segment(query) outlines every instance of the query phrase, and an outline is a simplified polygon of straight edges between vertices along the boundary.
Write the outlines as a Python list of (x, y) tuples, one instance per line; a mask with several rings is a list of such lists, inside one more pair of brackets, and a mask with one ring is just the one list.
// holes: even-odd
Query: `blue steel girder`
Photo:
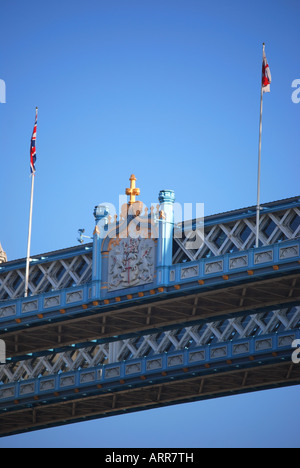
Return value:
[[(185, 221), (183, 225), (175, 228), (173, 247), (173, 263), (187, 262), (217, 256), (235, 251), (242, 251), (251, 248), (255, 245), (256, 225), (256, 206), (250, 207), (219, 214), (207, 216), (203, 219), (197, 219), (189, 221)], [(261, 210), (259, 236), (259, 245), (262, 246), (271, 244), (294, 238), (299, 237), (300, 233), (300, 201), (299, 197), (295, 197), (288, 199), (264, 204)], [(198, 248), (190, 250), (186, 248), (188, 239), (197, 234), (203, 241)]]
[[(1, 338), (5, 340), (8, 357), (62, 348), (69, 345), (95, 340), (117, 340), (127, 336), (178, 326), (185, 323), (190, 324), (234, 314), (247, 314), (285, 305), (297, 305), (300, 301), (300, 238), (255, 249), (227, 254), (211, 259), (201, 259), (196, 262), (172, 265), (168, 268), (172, 279), (166, 286), (149, 290), (145, 287), (130, 288), (130, 295), (127, 290), (109, 293), (103, 300), (89, 300), (90, 283), (71, 289), (67, 289), (28, 298), (20, 298), (0, 306)], [(56, 306), (48, 307), (49, 300), (54, 300)], [(73, 296), (75, 302), (70, 302), (68, 294)]]
[(148, 383), (164, 381), (164, 377), (168, 376), (168, 380), (180, 379), (186, 376), (195, 375), (196, 371), (202, 375), (219, 370), (228, 370), (236, 368), (245, 367), (287, 360), (291, 361), (293, 349), (292, 345), (294, 341), (300, 338), (300, 329), (296, 328), (282, 332), (255, 336), (249, 336), (239, 340), (222, 342), (203, 346), (183, 349), (150, 356), (86, 368), (52, 374), (37, 378), (11, 382), (0, 386), (0, 411), (18, 408), (33, 402), (38, 398), (53, 400), (57, 396), (73, 395), (75, 389), (78, 389), (80, 394), (95, 390), (95, 386), (106, 391), (113, 389), (120, 389), (125, 385), (138, 386), (143, 384), (146, 379)]
[(287, 332), (249, 338), (234, 342), (218, 343), (218, 345), (183, 350), (147, 358), (63, 373), (30, 380), (3, 385), (0, 390), (0, 436), (96, 418), (103, 417), (178, 403), (193, 401), (289, 385), (300, 384), (300, 365), (292, 362), (292, 344), (295, 339), (299, 339), (300, 329), (294, 329)]
[[(245, 251), (254, 246), (255, 240), (255, 206), (215, 215), (207, 216), (202, 220), (185, 221), (184, 227), (175, 226), (173, 241), (173, 264), (198, 260), (223, 255), (237, 251)], [(79, 286), (90, 282), (92, 277), (92, 262), (97, 253), (91, 243), (33, 256), (30, 264), (29, 287), (29, 296), (35, 296), (53, 291)], [(294, 197), (289, 199), (268, 203), (262, 207), (260, 227), (260, 245), (265, 246), (286, 240), (291, 240), (300, 236), (300, 197)], [(20, 298), (24, 295), (24, 284), (26, 259), (19, 259), (0, 264), (0, 303)], [(198, 231), (202, 225), (204, 237), (199, 249), (188, 251), (186, 242), (188, 237)], [(46, 296), (46, 306), (51, 307), (55, 301), (51, 296)], [(30, 306), (24, 305), (24, 314)], [(8, 314), (12, 312), (8, 309), (4, 312)]]
[(28, 355), (9, 359), (6, 365), (0, 367), (0, 384), (6, 384), (20, 380), (28, 380), (56, 373), (75, 371), (81, 368), (87, 368), (136, 359), (185, 349), (202, 347), (207, 345), (212, 346), (225, 341), (235, 342), (242, 339), (284, 332), (298, 328), (300, 324), (300, 306), (272, 310), (262, 313), (258, 313), (202, 323), (191, 326), (162, 331), (158, 333), (143, 335), (112, 342), (100, 343), (96, 340), (91, 343), (70, 346), (60, 351), (53, 350), (49, 353)]

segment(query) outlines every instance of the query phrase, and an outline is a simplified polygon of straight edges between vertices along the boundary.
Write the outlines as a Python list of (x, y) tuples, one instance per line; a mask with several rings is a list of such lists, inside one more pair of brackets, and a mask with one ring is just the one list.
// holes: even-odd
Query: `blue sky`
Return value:
[[(1, 0), (0, 55), (0, 78), (6, 82), (6, 103), (0, 103), (1, 205), (0, 240), (9, 260), (26, 257), (30, 191), (29, 148), (36, 105), (39, 109), (37, 137), (37, 154), (31, 252), (37, 254), (76, 245), (77, 229), (84, 227), (90, 236), (94, 227), (93, 210), (95, 205), (107, 201), (117, 206), (119, 197), (128, 186), (130, 174), (135, 173), (144, 204), (156, 203), (160, 189), (174, 189), (178, 203), (204, 203), (207, 215), (256, 204), (256, 188), (262, 42), (266, 42), (266, 53), (272, 75), (271, 92), (264, 95), (263, 112), (261, 203), (299, 195), (299, 137), (300, 105), (292, 102), (292, 80), (300, 79), (299, 30), (300, 5), (298, 0), (235, 1), (177, 0), (99, 0), (47, 2), (13, 0)], [(172, 447), (240, 445), (299, 446), (296, 429), (299, 418), (299, 388), (295, 387), (172, 407), (0, 439), (0, 446), (47, 445), (149, 446)]]

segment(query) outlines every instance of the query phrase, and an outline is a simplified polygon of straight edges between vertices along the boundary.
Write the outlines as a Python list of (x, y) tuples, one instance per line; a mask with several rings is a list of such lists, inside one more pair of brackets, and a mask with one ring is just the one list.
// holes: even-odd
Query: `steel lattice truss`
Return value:
[[(34, 296), (42, 293), (54, 290), (58, 290), (87, 283), (91, 280), (92, 268), (92, 251), (78, 255), (71, 254), (70, 258), (65, 258), (49, 261), (43, 256), (36, 258), (31, 261), (29, 287), (30, 295)], [(25, 279), (25, 267), (19, 267), (2, 274), (0, 269), (0, 301), (11, 299), (15, 299), (24, 295)]]
[(292, 330), (300, 326), (300, 306), (243, 316), (205, 323), (205, 324), (165, 331), (159, 333), (132, 338), (110, 343), (103, 344), (51, 354), (33, 359), (28, 359), (0, 366), (0, 382), (3, 384), (50, 375), (103, 365), (109, 363), (133, 360), (145, 356), (159, 355), (166, 352), (236, 340), (248, 337), (261, 336), (276, 332)]
[[(205, 220), (204, 235), (200, 229), (191, 230), (185, 237), (183, 234), (181, 239), (176, 237), (176, 232), (174, 237), (173, 258), (173, 263), (178, 263), (198, 260), (202, 258), (211, 257), (222, 255), (230, 252), (246, 250), (255, 246), (255, 234), (256, 230), (255, 221), (255, 216), (249, 217), (249, 215), (238, 220), (216, 224), (209, 222), (210, 216)], [(292, 239), (300, 236), (300, 212), (299, 208), (295, 207), (290, 209), (269, 213), (261, 214), (259, 238), (260, 245), (269, 245), (287, 239)], [(185, 247), (187, 242), (195, 237), (196, 234), (202, 241), (198, 250), (188, 249)]]
[[(187, 234), (183, 233), (178, 237), (179, 227), (174, 235), (173, 264), (192, 261), (222, 255), (230, 252), (246, 250), (254, 246), (255, 240), (255, 214), (242, 213), (242, 218), (234, 221), (215, 222), (214, 216), (205, 218), (204, 237), (200, 229), (190, 230)], [(29, 286), (30, 295), (36, 295), (47, 292), (84, 284), (90, 282), (92, 274), (92, 253), (90, 244), (86, 244), (84, 248), (80, 247), (80, 253), (76, 254), (76, 248), (72, 248), (64, 257), (52, 260), (53, 254), (44, 256), (34, 257), (31, 263)], [(300, 236), (300, 207), (295, 207), (278, 211), (266, 213), (262, 212), (260, 222), (260, 245), (269, 245), (284, 240), (293, 239)], [(18, 267), (12, 261), (12, 268), (2, 273), (0, 267), (0, 301), (18, 298), (23, 296), (25, 283), (25, 262)], [(201, 246), (196, 250), (186, 248), (186, 243), (196, 235), (201, 237)]]
[(254, 386), (256, 390), (270, 388), (274, 385), (291, 385), (300, 378), (300, 366), (288, 362), (284, 362), (275, 367), (269, 365), (251, 369), (236, 369), (230, 372), (204, 375), (181, 381), (173, 381), (163, 384), (157, 384), (145, 387), (131, 389), (127, 388), (118, 393), (105, 393), (90, 396), (76, 400), (67, 400), (35, 407), (30, 406), (20, 411), (6, 413), (1, 416), (1, 423), (0, 434), (7, 434), (54, 426), (60, 424), (65, 424), (75, 421), (85, 421), (90, 419), (148, 409), (171, 404), (195, 401), (243, 392), (252, 390)]

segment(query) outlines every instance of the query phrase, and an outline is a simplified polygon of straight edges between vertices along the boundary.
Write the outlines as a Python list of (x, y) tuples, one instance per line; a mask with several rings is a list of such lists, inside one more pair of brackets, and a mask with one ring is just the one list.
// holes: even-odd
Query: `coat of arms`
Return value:
[(154, 277), (154, 263), (155, 245), (153, 239), (145, 238), (129, 238), (120, 239), (109, 252), (108, 273), (108, 290), (113, 290), (122, 289), (152, 282)]

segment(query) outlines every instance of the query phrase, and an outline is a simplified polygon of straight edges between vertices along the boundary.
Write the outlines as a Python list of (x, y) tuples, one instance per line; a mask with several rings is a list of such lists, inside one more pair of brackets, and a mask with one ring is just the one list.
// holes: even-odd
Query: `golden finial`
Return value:
[(138, 188), (136, 188), (136, 178), (133, 173), (129, 179), (130, 181), (130, 188), (126, 188), (125, 193), (130, 196), (129, 204), (131, 205), (132, 204), (136, 202), (135, 197), (140, 194), (140, 189)]

